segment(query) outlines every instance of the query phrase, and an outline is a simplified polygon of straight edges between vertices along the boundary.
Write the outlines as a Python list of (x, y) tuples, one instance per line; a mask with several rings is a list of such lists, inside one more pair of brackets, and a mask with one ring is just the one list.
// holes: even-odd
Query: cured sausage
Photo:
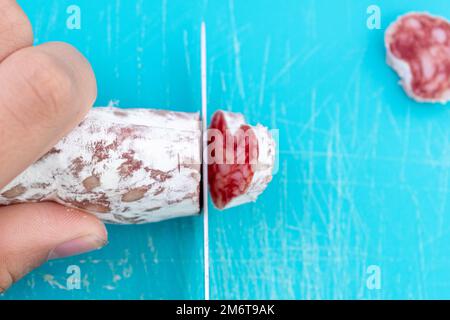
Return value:
[(408, 95), (419, 102), (445, 103), (450, 100), (450, 23), (443, 18), (437, 17), (424, 13), (411, 13), (401, 17), (388, 28), (385, 37), (385, 43), (387, 50), (387, 63), (401, 76), (401, 83)]
[(44, 156), (14, 180), (0, 192), (0, 205), (31, 202), (51, 201), (90, 212), (106, 222), (124, 224), (154, 222), (170, 218), (198, 214), (200, 210), (201, 152), (201, 125), (198, 114), (144, 109), (120, 109), (109, 107), (92, 109), (83, 122)]
[(275, 142), (268, 129), (260, 125), (252, 127), (247, 124), (243, 115), (229, 112), (218, 111), (213, 116), (208, 134), (208, 178), (211, 198), (218, 209), (226, 209), (249, 202), (256, 201), (257, 197), (264, 191), (271, 180), (275, 161)]
[[(138, 224), (200, 214), (200, 196), (202, 145), (201, 124), (199, 114), (145, 109), (122, 109), (107, 107), (92, 109), (82, 123), (47, 153), (0, 191), (0, 206), (22, 203), (51, 201), (92, 213), (107, 223)], [(222, 163), (213, 159), (208, 159), (210, 190), (214, 204), (221, 210), (255, 200), (271, 180), (275, 154), (275, 143), (268, 130), (260, 125), (253, 127), (246, 125), (243, 115), (226, 112), (217, 112), (213, 117), (209, 135), (213, 140), (214, 132), (218, 142), (224, 139), (214, 150), (212, 140), (208, 147), (216, 157), (222, 152), (227, 152), (227, 163)]]

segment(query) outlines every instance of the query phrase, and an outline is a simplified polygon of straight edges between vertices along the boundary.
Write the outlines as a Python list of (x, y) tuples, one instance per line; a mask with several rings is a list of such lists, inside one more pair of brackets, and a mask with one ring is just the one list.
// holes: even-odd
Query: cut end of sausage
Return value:
[(222, 210), (246, 203), (255, 201), (260, 194), (265, 190), (272, 177), (275, 155), (275, 143), (267, 128), (259, 125), (253, 127), (246, 124), (244, 115), (228, 112), (218, 111), (213, 116), (208, 134), (208, 180), (212, 201), (217, 208)]
[(427, 13), (410, 13), (400, 17), (387, 29), (385, 37), (385, 43), (387, 51), (387, 62), (399, 75), (401, 79), (401, 84), (408, 95), (415, 100), (419, 102), (440, 103), (447, 103), (450, 99), (450, 23), (444, 18), (433, 16)]

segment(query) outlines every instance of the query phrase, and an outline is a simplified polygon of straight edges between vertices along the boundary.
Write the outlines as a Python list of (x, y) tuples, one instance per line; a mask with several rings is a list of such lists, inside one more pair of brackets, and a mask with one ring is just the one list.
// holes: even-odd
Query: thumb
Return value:
[(0, 292), (4, 291), (15, 282), (33, 269), (50, 259), (61, 258), (78, 254), (101, 248), (107, 243), (107, 232), (104, 224), (92, 215), (76, 210), (67, 208), (53, 203), (40, 203), (38, 204), (28, 204), (14, 205), (0, 208)]

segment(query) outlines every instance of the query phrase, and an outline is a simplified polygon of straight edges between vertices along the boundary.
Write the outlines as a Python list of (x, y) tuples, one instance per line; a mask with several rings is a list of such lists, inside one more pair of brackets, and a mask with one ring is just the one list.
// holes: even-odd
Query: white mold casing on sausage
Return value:
[(34, 202), (52, 201), (89, 212), (106, 222), (124, 224), (138, 224), (198, 214), (200, 210), (201, 152), (201, 124), (198, 113), (188, 113), (146, 109), (121, 109), (110, 107), (92, 109), (82, 123), (39, 160), (0, 191), (0, 205)]

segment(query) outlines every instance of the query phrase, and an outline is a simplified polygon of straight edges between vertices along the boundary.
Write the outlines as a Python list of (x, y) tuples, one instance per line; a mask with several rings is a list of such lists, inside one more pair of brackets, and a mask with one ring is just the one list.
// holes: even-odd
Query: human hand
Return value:
[[(30, 22), (15, 0), (0, 0), (0, 11), (2, 15), (0, 22), (0, 189), (48, 151), (81, 121), (92, 105), (96, 97), (96, 81), (90, 65), (77, 50), (65, 43), (49, 43), (33, 47), (33, 36)], [(47, 260), (74, 255), (102, 247), (107, 243), (107, 233), (105, 227), (99, 220), (88, 214), (52, 203), (20, 204), (0, 208), (0, 292), (6, 290), (10, 285)]]

